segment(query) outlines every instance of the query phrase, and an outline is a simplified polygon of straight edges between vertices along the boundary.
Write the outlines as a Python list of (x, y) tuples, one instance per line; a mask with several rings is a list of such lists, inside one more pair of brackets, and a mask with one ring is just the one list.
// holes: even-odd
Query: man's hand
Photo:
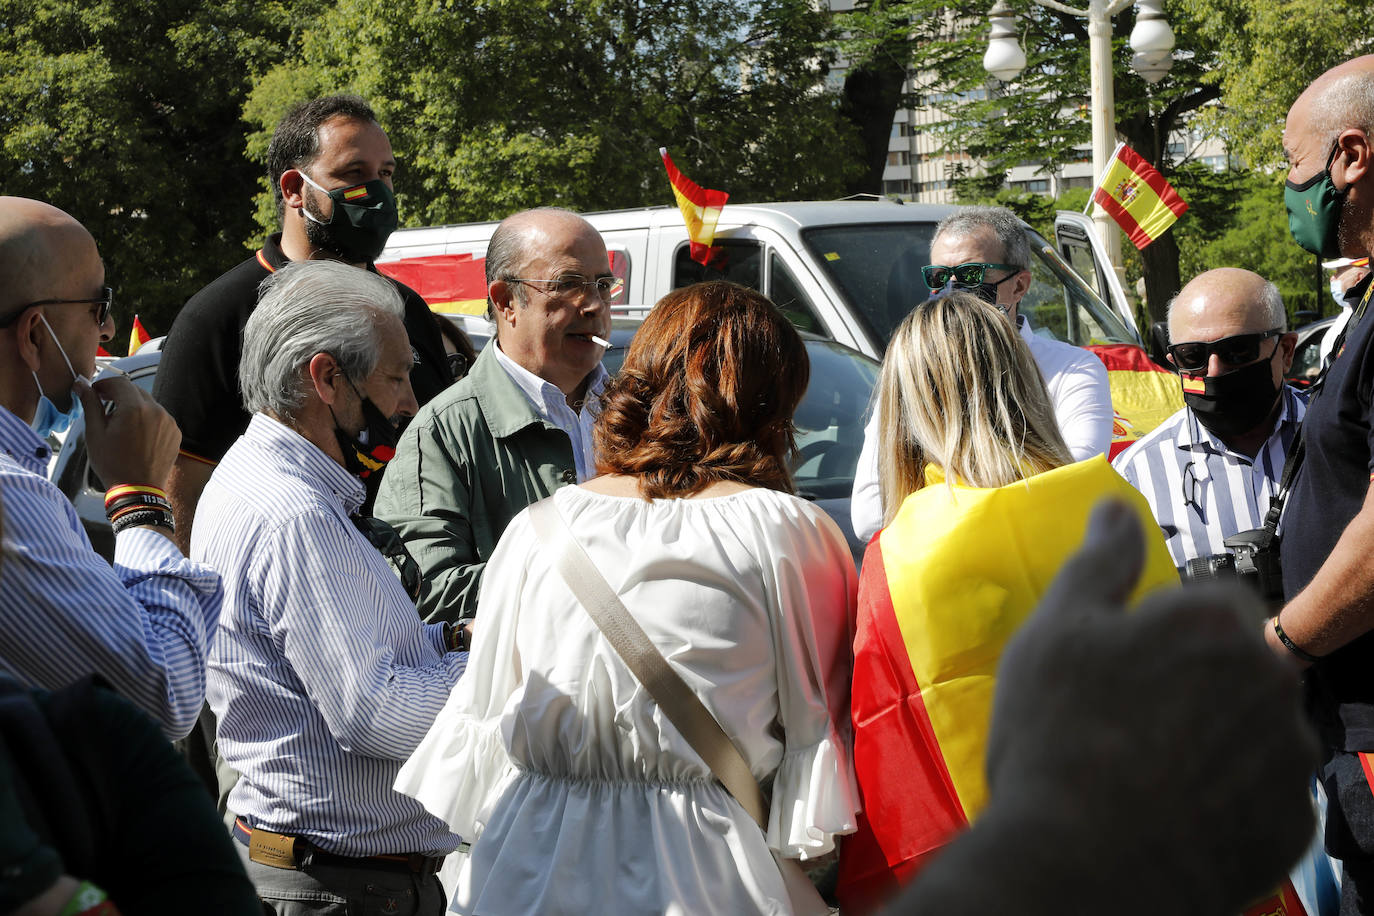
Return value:
[[(104, 378), (92, 385), (80, 380), (73, 387), (81, 399), (85, 419), (87, 447), (92, 468), (106, 485), (131, 484), (163, 488), (177, 456), (182, 435), (175, 421), (155, 400), (125, 376)], [(107, 415), (104, 401), (112, 407)]]
[(1126, 506), (1108, 502), (1096, 509), (1083, 547), (1062, 570), (1036, 612), (1008, 646), (999, 670), (987, 759), (992, 806), (1041, 814), (1062, 844), (1056, 852), (1072, 872), (1092, 873), (1124, 895), (1139, 894), (1144, 873), (1172, 899), (1190, 899), (1189, 912), (1233, 912), (1274, 886), (1311, 840), (1314, 824), (1307, 784), (1317, 761), (1317, 743), (1302, 713), (1294, 668), (1276, 659), (1260, 637), (1261, 607), (1238, 587), (1187, 587), (1154, 594), (1128, 615), (1123, 605), (1140, 573), (1144, 545), (1139, 524)]

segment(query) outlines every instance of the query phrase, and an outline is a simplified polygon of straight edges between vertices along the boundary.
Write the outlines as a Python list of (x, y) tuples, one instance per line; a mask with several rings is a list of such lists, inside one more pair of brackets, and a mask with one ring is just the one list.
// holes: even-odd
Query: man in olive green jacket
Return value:
[(609, 299), (615, 285), (603, 239), (585, 220), (566, 210), (537, 209), (508, 216), (493, 233), (486, 260), (489, 313), (496, 323), (496, 337), (479, 356), (469, 374), (423, 407), (405, 431), (383, 478), (374, 513), (395, 527), (422, 571), (423, 584), (418, 606), (425, 619), (454, 621), (474, 615), (485, 562), (512, 518), (527, 506), (595, 473), (591, 450), (592, 408), (607, 376), (600, 360), (605, 349), (592, 338), (610, 334)]

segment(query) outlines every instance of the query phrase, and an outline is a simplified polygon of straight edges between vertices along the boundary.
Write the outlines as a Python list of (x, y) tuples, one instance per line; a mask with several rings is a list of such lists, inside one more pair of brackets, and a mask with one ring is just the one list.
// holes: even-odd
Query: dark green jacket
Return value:
[(424, 405), (405, 431), (383, 478), (375, 506), (375, 515), (394, 526), (424, 573), (418, 606), (425, 620), (454, 620), (474, 613), (485, 563), (511, 519), (527, 506), (552, 494), (557, 488), (577, 481), (571, 441), (564, 431), (542, 418), (496, 360), (493, 341), (481, 352), (469, 374)]

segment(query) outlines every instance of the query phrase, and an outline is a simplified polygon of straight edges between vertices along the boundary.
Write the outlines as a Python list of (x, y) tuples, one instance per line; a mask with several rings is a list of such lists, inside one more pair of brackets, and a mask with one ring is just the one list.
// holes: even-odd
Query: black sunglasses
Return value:
[(72, 299), (47, 299), (30, 302), (18, 307), (12, 312), (0, 321), (0, 327), (8, 327), (18, 320), (26, 309), (37, 306), (65, 304), (94, 304), (99, 305), (95, 318), (97, 326), (103, 326), (108, 319), (113, 305), (113, 291), (111, 287), (104, 286), (100, 297), (96, 298)]
[(387, 523), (379, 519), (355, 514), (349, 517), (356, 528), (362, 533), (369, 543), (381, 552), (399, 578), (404, 589), (414, 602), (419, 599), (421, 585), (421, 575), (418, 565), (410, 554), (395, 529)]
[(970, 262), (955, 266), (929, 265), (922, 267), (922, 276), (928, 288), (935, 290), (943, 288), (949, 281), (952, 275), (956, 287), (972, 288), (982, 284), (987, 270), (1005, 270), (1019, 273), (1023, 268), (1005, 264)]
[(1198, 372), (1206, 370), (1210, 355), (1216, 354), (1223, 363), (1233, 366), (1240, 366), (1255, 362), (1260, 358), (1260, 345), (1264, 340), (1284, 334), (1283, 328), (1275, 328), (1264, 332), (1235, 335), (1208, 342), (1194, 341), (1173, 344), (1166, 348), (1177, 369), (1184, 372)]

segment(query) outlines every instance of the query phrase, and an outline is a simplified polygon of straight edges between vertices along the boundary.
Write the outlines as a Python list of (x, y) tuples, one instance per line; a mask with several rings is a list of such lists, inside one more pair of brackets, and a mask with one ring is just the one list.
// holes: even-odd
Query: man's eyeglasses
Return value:
[(47, 299), (34, 301), (17, 307), (11, 313), (0, 320), (0, 327), (8, 327), (18, 320), (25, 310), (37, 306), (67, 304), (87, 304), (99, 306), (95, 316), (97, 326), (103, 326), (108, 319), (113, 305), (113, 289), (107, 286), (102, 288), (102, 295), (96, 298), (74, 299)]
[(922, 273), (926, 286), (934, 291), (946, 286), (952, 278), (956, 286), (967, 288), (977, 287), (982, 284), (987, 270), (1004, 270), (1019, 273), (1023, 268), (1005, 264), (970, 262), (954, 266), (930, 265), (922, 266)]
[(507, 278), (506, 282), (532, 286), (548, 295), (559, 297), (570, 296), (584, 289), (591, 289), (604, 301), (609, 301), (624, 289), (624, 279), (612, 276), (588, 279), (579, 275), (570, 274), (550, 279)]
[(1233, 366), (1240, 366), (1255, 362), (1260, 358), (1260, 346), (1264, 340), (1284, 334), (1283, 328), (1274, 328), (1264, 332), (1235, 335), (1208, 342), (1200, 341), (1184, 342), (1170, 345), (1167, 350), (1178, 370), (1193, 373), (1206, 371), (1210, 355), (1216, 354), (1223, 363)]

